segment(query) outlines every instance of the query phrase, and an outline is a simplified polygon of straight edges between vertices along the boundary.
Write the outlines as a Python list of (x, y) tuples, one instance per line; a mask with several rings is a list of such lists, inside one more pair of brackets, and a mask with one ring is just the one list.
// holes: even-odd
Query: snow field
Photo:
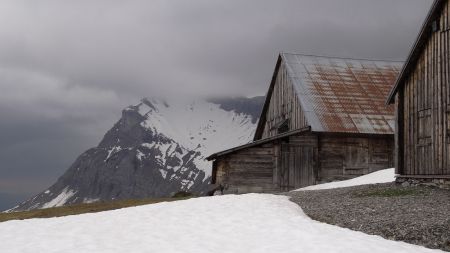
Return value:
[(392, 253), (439, 252), (400, 242), (389, 241), (377, 236), (373, 236), (317, 222), (307, 217), (297, 205), (291, 202), (284, 196), (251, 194), (238, 196), (233, 195), (202, 198), (130, 208), (100, 213), (49, 219), (38, 219), (0, 223), (0, 251), (5, 253), (14, 252), (135, 252), (190, 252), (194, 253), (211, 252), (231, 253), (296, 252), (316, 253), (317, 252), (369, 253), (381, 252)]

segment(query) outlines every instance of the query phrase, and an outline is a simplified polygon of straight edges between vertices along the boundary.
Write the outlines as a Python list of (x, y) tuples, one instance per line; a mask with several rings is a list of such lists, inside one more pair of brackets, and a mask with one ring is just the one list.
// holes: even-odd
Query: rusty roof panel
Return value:
[(300, 55), (283, 53), (282, 58), (285, 63), (308, 121), (313, 131), (322, 132), (351, 133), (378, 134), (394, 134), (394, 107), (385, 105), (386, 97), (394, 84), (403, 64), (402, 62), (362, 60)]

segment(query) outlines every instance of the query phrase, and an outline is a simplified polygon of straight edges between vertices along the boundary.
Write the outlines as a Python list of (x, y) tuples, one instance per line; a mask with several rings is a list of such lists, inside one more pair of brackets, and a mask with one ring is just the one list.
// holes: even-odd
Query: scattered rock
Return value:
[(405, 182), (401, 184), (403, 187), (409, 187), (410, 185), (410, 183), (409, 182)]

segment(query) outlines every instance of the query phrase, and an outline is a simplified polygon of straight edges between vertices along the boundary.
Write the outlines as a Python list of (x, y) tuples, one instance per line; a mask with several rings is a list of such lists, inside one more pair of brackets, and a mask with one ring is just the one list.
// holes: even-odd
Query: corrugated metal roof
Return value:
[(393, 106), (386, 106), (385, 101), (402, 67), (402, 62), (362, 60), (291, 54), (283, 53), (281, 56), (292, 80), (308, 122), (311, 126), (312, 131), (321, 132), (378, 134), (394, 134), (395, 122), (395, 110)]

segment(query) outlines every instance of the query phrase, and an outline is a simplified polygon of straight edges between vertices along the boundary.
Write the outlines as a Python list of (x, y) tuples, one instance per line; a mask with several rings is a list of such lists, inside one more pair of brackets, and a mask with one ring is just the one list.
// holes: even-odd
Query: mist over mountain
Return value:
[(228, 98), (214, 98), (207, 100), (213, 103), (219, 104), (221, 108), (227, 111), (234, 111), (237, 113), (241, 113), (246, 114), (252, 116), (253, 123), (256, 123), (260, 116), (262, 106), (265, 100), (265, 96), (260, 96), (249, 99), (244, 97)]

